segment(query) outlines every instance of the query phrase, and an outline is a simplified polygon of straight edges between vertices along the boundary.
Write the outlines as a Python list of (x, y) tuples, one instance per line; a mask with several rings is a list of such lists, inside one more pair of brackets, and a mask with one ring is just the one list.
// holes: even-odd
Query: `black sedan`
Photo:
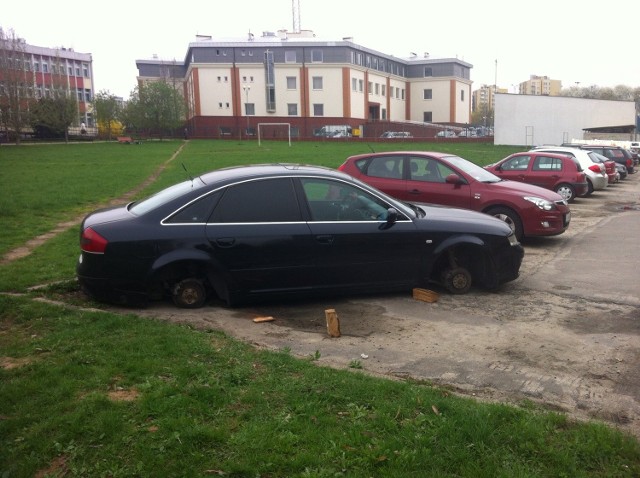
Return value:
[(196, 308), (215, 298), (230, 306), (269, 295), (385, 292), (439, 283), (453, 293), (466, 293), (472, 284), (492, 289), (518, 277), (524, 251), (507, 224), (486, 214), (448, 207), (406, 203), (396, 200), (348, 175), (328, 168), (288, 164), (274, 164), (236, 167), (216, 170), (169, 187), (144, 200), (93, 212), (83, 219), (80, 234), (81, 253), (77, 266), (77, 277), (83, 290), (95, 299), (143, 306), (150, 300), (171, 297), (178, 307)]

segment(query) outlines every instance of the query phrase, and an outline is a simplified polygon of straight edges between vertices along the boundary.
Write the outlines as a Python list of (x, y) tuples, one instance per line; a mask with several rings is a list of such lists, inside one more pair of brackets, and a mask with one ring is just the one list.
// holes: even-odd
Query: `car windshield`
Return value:
[(502, 180), (492, 173), (481, 167), (463, 158), (456, 156), (447, 156), (445, 159), (448, 163), (464, 172), (480, 182), (487, 183), (501, 182)]
[(193, 179), (169, 187), (147, 198), (131, 204), (129, 207), (129, 211), (136, 216), (142, 215), (168, 202), (189, 192), (204, 186), (203, 182)]

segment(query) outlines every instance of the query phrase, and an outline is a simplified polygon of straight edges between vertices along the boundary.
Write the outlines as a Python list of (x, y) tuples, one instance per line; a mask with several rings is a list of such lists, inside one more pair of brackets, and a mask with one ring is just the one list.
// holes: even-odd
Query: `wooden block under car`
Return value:
[(270, 316), (266, 316), (264, 317), (257, 317), (253, 319), (253, 322), (258, 323), (274, 321), (275, 319), (274, 317)]
[(438, 298), (439, 298), (439, 294), (431, 290), (418, 288), (413, 288), (413, 299), (420, 300), (426, 302), (432, 303), (437, 302)]

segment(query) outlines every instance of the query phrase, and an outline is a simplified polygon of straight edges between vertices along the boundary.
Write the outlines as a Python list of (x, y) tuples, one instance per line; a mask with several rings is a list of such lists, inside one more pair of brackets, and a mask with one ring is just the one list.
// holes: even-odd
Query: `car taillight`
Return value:
[(81, 250), (85, 252), (94, 253), (104, 253), (108, 242), (106, 239), (92, 229), (88, 228), (83, 231), (80, 241)]
[(628, 169), (629, 168), (633, 165), (633, 161), (631, 159), (627, 159), (626, 161), (626, 165)]
[(594, 165), (589, 166), (589, 169), (596, 173), (601, 173), (602, 171), (602, 170), (601, 166), (597, 164), (592, 164)]

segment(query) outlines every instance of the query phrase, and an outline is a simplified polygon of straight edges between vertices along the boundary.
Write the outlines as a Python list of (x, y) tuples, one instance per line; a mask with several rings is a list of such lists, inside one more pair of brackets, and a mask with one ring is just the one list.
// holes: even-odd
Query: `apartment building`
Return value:
[(519, 84), (519, 94), (530, 95), (553, 96), (558, 96), (562, 88), (561, 80), (553, 80), (546, 76), (530, 75), (530, 79)]
[(495, 85), (483, 85), (478, 89), (473, 91), (472, 106), (472, 111), (493, 111), (495, 108), (495, 95), (498, 93), (508, 93), (508, 90), (504, 88), (500, 88)]
[(188, 108), (187, 124), (191, 137), (240, 136), (253, 133), (258, 123), (285, 123), (290, 125), (294, 135), (309, 137), (326, 125), (347, 125), (364, 137), (375, 123), (392, 122), (423, 126), (436, 123), (467, 124), (471, 119), (471, 87), (470, 72), (472, 65), (456, 58), (435, 59), (426, 54), (400, 58), (384, 54), (357, 44), (349, 37), (336, 42), (318, 39), (311, 31), (289, 32), (283, 30), (276, 33), (265, 32), (260, 36), (249, 35), (241, 39), (217, 39), (207, 36), (199, 36), (188, 47), (184, 62), (152, 60), (137, 60), (138, 81), (142, 83), (163, 78), (183, 88)]
[(94, 95), (92, 54), (76, 52), (73, 48), (50, 48), (30, 45), (20, 38), (17, 46), (12, 46), (6, 43), (5, 47), (11, 47), (12, 65), (20, 74), (21, 81), (26, 87), (26, 94), (33, 98), (48, 97), (53, 89), (64, 89), (71, 95), (77, 98), (77, 127), (84, 123), (86, 127), (93, 127), (95, 123), (90, 106)]

